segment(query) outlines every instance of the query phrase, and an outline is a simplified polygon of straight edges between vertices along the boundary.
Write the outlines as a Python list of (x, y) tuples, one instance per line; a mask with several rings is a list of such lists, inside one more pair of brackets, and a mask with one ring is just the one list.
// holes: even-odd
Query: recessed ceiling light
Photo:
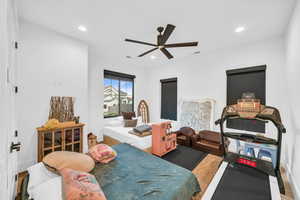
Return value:
[(245, 27), (244, 26), (240, 26), (236, 28), (235, 31), (237, 33), (239, 33), (245, 31)]
[(156, 59), (156, 56), (152, 55), (149, 57), (153, 60)]
[(245, 27), (244, 26), (240, 26), (236, 28), (235, 31), (236, 33), (240, 33), (244, 31), (245, 31)]
[(78, 25), (78, 30), (83, 31), (81, 32), (86, 32), (87, 30), (87, 28), (85, 26), (81, 25), (79, 27)]

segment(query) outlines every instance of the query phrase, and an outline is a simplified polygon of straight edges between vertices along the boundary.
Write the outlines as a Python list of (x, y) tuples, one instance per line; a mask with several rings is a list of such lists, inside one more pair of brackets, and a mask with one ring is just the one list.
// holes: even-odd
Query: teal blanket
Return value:
[(192, 196), (200, 191), (200, 186), (195, 176), (190, 171), (149, 154), (127, 144), (120, 144), (112, 147), (117, 151), (118, 155), (115, 160), (107, 164), (97, 164), (95, 168), (92, 172), (96, 177), (102, 188), (108, 200), (191, 200)]

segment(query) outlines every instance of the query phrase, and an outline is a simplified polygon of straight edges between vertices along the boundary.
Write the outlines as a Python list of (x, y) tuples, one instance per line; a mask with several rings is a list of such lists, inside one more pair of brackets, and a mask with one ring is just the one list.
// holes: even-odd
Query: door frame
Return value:
[(0, 168), (1, 172), (0, 193), (0, 199), (14, 199), (16, 194), (16, 181), (15, 177), (18, 171), (17, 160), (17, 152), (10, 152), (11, 143), (17, 141), (17, 137), (15, 137), (16, 123), (16, 114), (15, 95), (14, 88), (16, 84), (17, 57), (17, 53), (15, 47), (15, 42), (17, 38), (18, 28), (18, 24), (15, 0), (2, 0), (0, 4), (0, 43), (2, 44), (0, 48), (0, 131), (1, 135), (0, 146)]

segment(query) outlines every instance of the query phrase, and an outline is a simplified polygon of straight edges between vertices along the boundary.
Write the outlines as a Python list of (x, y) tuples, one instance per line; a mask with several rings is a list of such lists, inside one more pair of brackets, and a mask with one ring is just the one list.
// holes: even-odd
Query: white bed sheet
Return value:
[(144, 149), (150, 148), (152, 145), (152, 135), (147, 136), (143, 137), (139, 137), (135, 135), (128, 133), (132, 128), (119, 127), (115, 127), (106, 126), (103, 130), (104, 135), (108, 136), (121, 142), (122, 143), (127, 143), (138, 148), (143, 150)]

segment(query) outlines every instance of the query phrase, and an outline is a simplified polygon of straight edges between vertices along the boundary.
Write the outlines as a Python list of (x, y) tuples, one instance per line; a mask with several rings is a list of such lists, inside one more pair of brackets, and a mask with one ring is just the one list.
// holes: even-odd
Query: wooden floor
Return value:
[(15, 200), (20, 200), (21, 198), (21, 185), (25, 177), (28, 173), (27, 171), (23, 171), (25, 172), (21, 172), (18, 174), (18, 178), (17, 191), (17, 195)]
[(217, 171), (220, 164), (222, 160), (222, 158), (220, 157), (209, 154), (208, 154), (193, 171), (193, 173), (197, 178), (200, 184), (202, 191), (199, 195), (197, 199), (198, 200), (199, 198), (200, 200), (203, 195), (209, 184)]

